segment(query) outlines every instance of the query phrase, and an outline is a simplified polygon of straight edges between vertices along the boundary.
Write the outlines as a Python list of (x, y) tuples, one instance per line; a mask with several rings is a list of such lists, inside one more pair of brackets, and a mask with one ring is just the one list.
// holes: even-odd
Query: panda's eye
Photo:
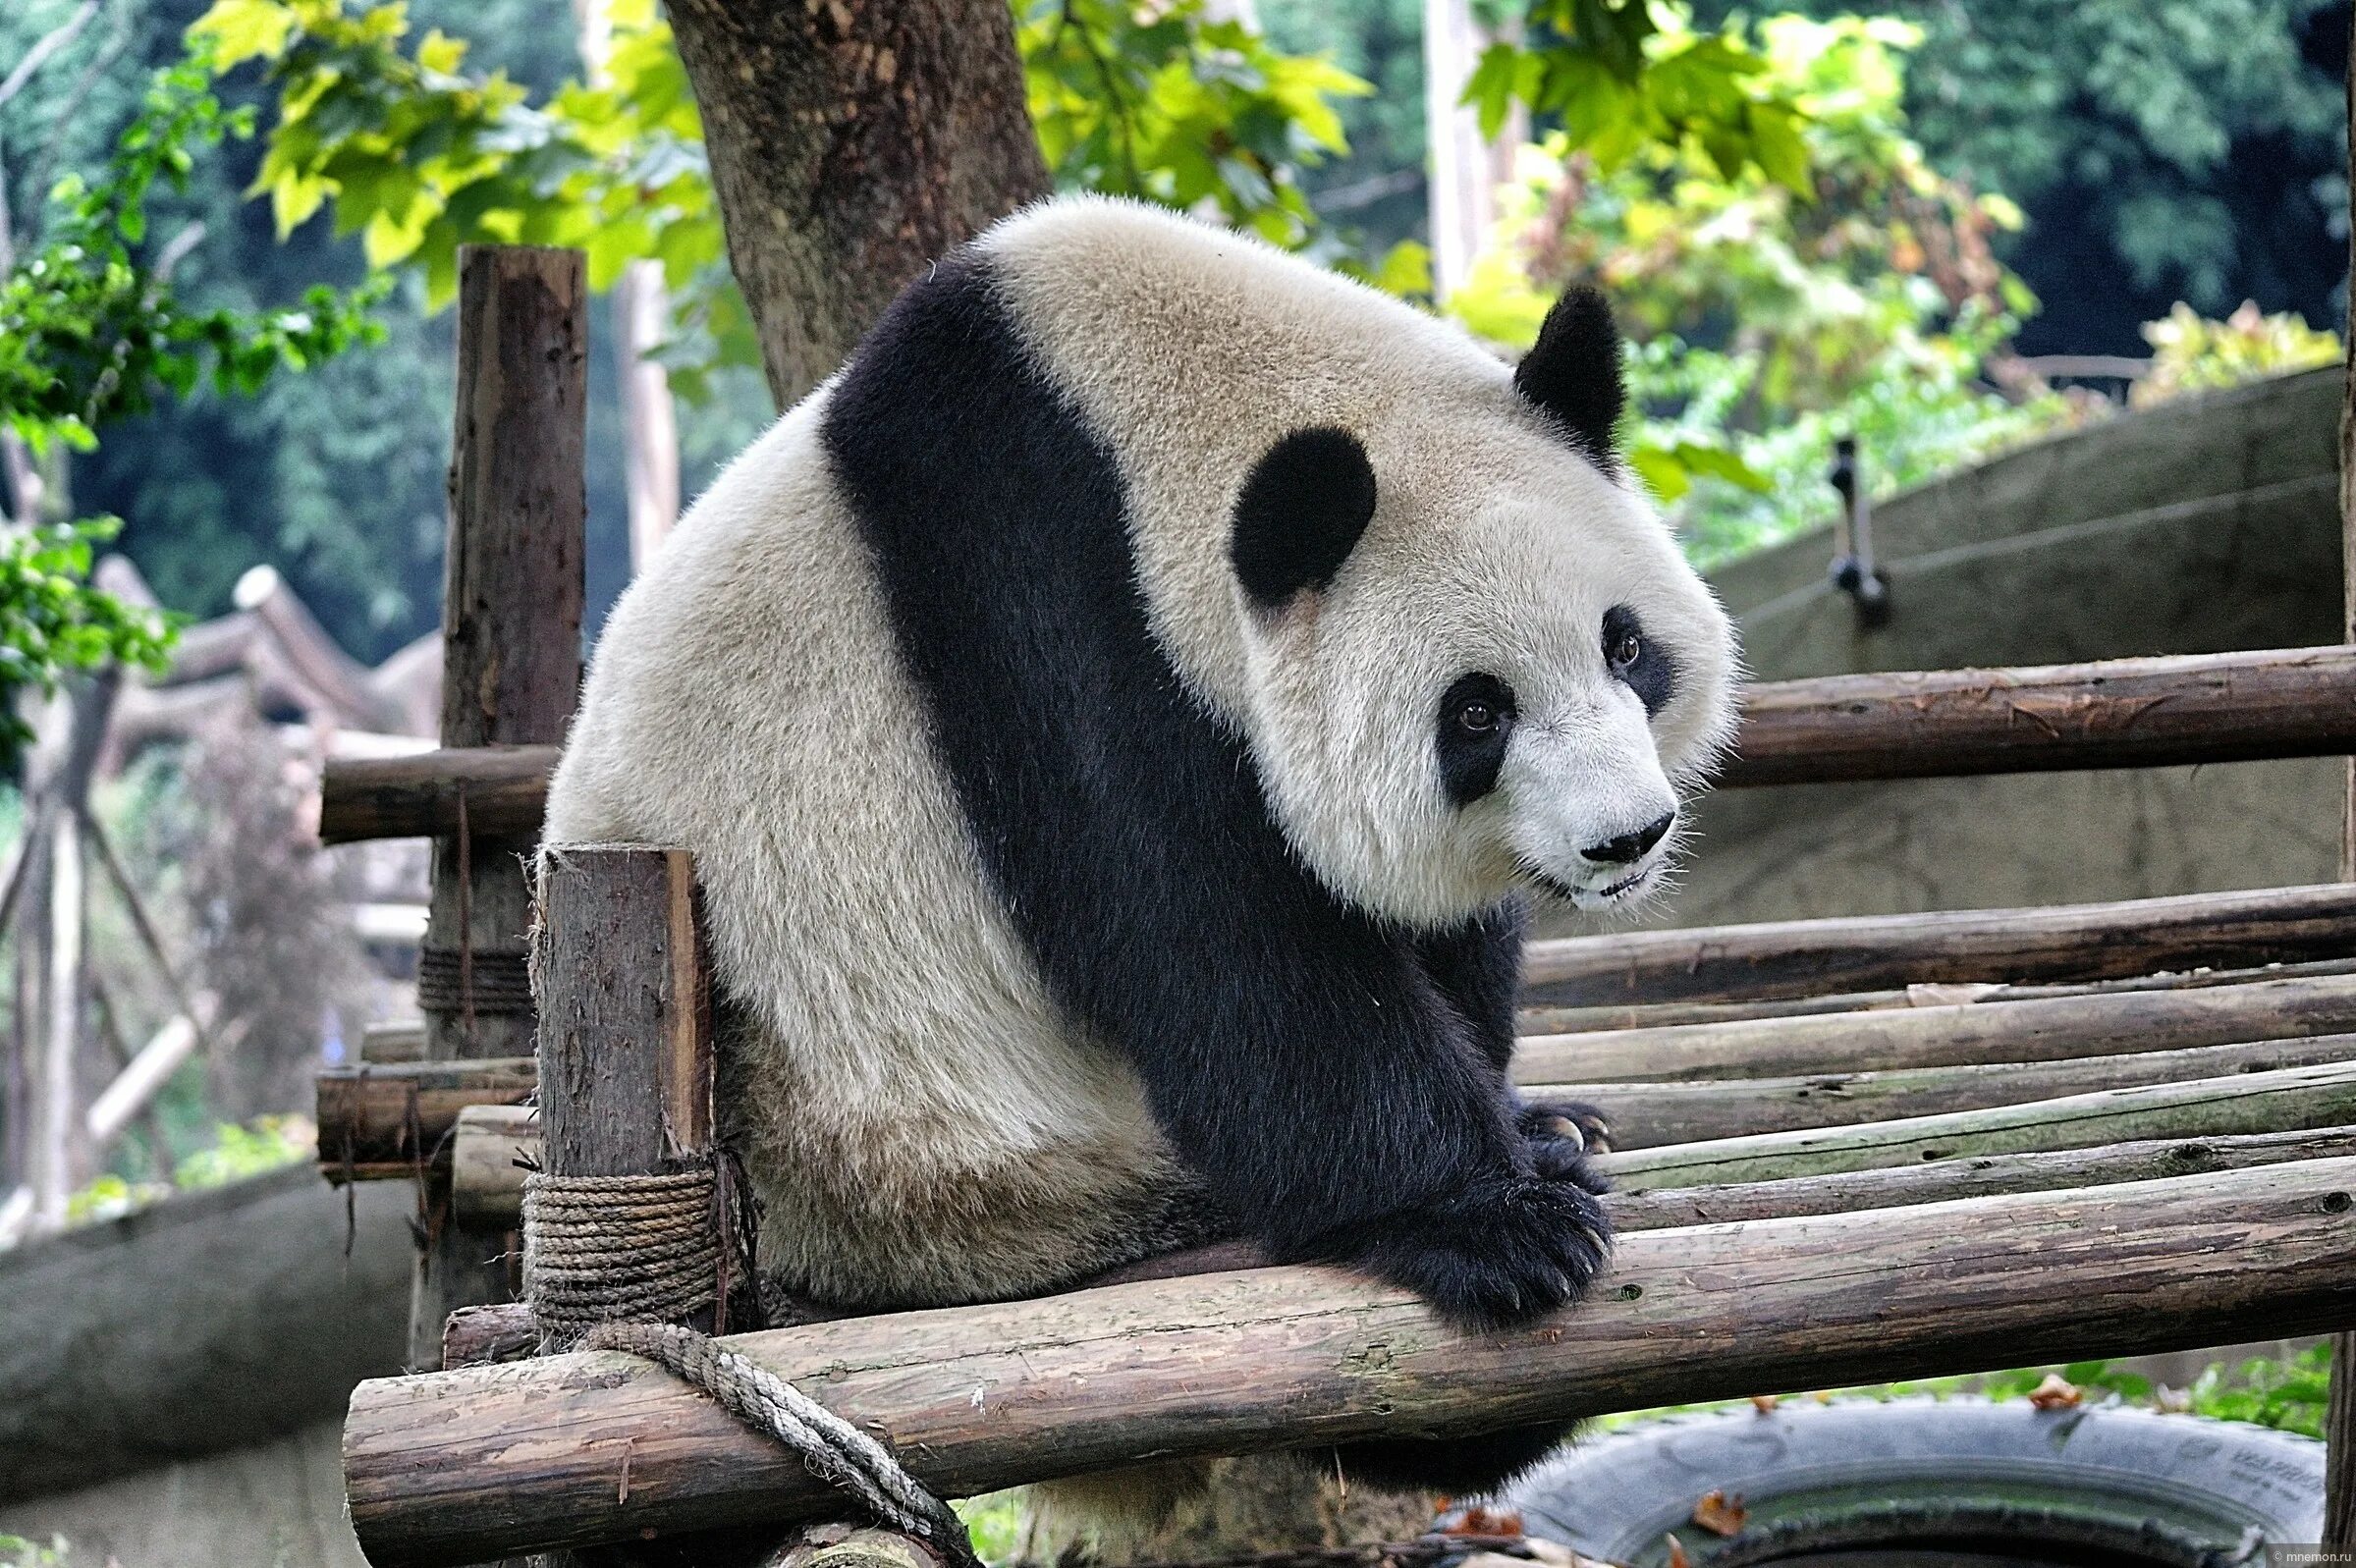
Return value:
[(1605, 650), (1608, 661), (1615, 671), (1623, 672), (1636, 665), (1644, 652), (1642, 638), (1633, 628), (1624, 625), (1607, 629)]
[(1460, 705), (1454, 720), (1459, 728), (1470, 735), (1485, 736), (1495, 732), (1502, 719), (1495, 707), (1485, 701), (1473, 700)]

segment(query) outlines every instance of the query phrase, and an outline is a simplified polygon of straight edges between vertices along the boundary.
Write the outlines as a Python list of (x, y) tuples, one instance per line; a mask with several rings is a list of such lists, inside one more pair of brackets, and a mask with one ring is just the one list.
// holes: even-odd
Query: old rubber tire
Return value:
[[(2139, 1564), (2221, 1565), (2258, 1559), (2260, 1543), (2315, 1542), (2320, 1538), (2324, 1484), (2324, 1444), (2253, 1426), (2109, 1406), (2039, 1411), (2025, 1401), (1788, 1401), (1768, 1412), (1751, 1409), (1671, 1418), (1586, 1438), (1507, 1488), (1500, 1501), (1522, 1512), (1528, 1531), (1627, 1568), (1662, 1568), (1672, 1531), (1694, 1568), (1806, 1563), (1815, 1568), (1983, 1568), (2000, 1563), (2129, 1568)], [(1748, 1515), (1739, 1535), (1724, 1540), (1692, 1523), (1694, 1505), (1712, 1489), (1742, 1495)]]

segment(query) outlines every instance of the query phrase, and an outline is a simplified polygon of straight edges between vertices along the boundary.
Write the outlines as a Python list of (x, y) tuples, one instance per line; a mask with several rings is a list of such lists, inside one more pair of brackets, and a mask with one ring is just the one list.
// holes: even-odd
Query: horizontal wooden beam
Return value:
[(2268, 980), (2356, 975), (2356, 960), (2344, 959), (2300, 964), (2222, 969), (2205, 968), (2097, 981), (2042, 984), (1975, 983), (1924, 983), (1896, 989), (1727, 1001), (1611, 1003), (1589, 1006), (1525, 1006), (1516, 1011), (1516, 1033), (1526, 1036), (1580, 1033), (1740, 1021), (1747, 1019), (1890, 1010), (2162, 991), (2205, 990)]
[[(2287, 1068), (2356, 1061), (2356, 1034), (2332, 1034), (2301, 1040), (2276, 1040), (2025, 1063), (1999, 1063), (1870, 1072), (1671, 1083), (1604, 1083), (1538, 1086), (1532, 1093), (1552, 1099), (1585, 1103), (1605, 1114), (1614, 1150), (1631, 1151), (1778, 1132), (1839, 1127), (2016, 1106), (2097, 1092), (2220, 1078)], [(520, 1204), (521, 1171), (511, 1181)]]
[[(1626, 1235), (1592, 1301), (1524, 1329), (1471, 1336), (1447, 1329), (1411, 1295), (1328, 1270), (1272, 1269), (1117, 1286), (1039, 1301), (877, 1317), (737, 1337), (730, 1344), (867, 1430), (888, 1435), (920, 1481), (953, 1497), (1156, 1458), (1320, 1445), (1378, 1436), (1439, 1438), (1600, 1412), (2090, 1356), (2144, 1353), (2323, 1330), (2356, 1320), (2356, 1162), (2338, 1159), (2078, 1191)], [(651, 1365), (607, 1352), (365, 1382), (355, 1392), (344, 1443), (351, 1521), (377, 1568), (421, 1568), (698, 1529), (812, 1518), (841, 1502), (800, 1461)]]
[[(1993, 773), (2136, 767), (2356, 752), (2356, 649), (2326, 647), (2026, 668), (1855, 675), (1754, 685), (1746, 691), (1735, 750), (1719, 774), (1722, 787)], [(398, 759), (329, 763), (320, 831), (326, 842), (455, 833), (462, 791), (474, 832), (518, 838), (537, 833), (555, 747), (510, 747), (429, 752)]]
[(488, 840), (512, 841), (536, 839), (543, 817), (547, 785), (561, 748), (543, 744), (437, 749), (399, 758), (329, 759), (323, 770), (320, 838), (325, 843), (454, 835), (460, 831), (463, 801), (465, 824), (471, 834)]
[(2356, 1125), (2356, 1063), (2342, 1062), (2085, 1093), (2024, 1104), (1845, 1126), (1764, 1133), (1599, 1155), (1594, 1162), (1621, 1191), (1772, 1180), (2017, 1153), (2078, 1149), (2158, 1138), (2196, 1138)]
[(521, 1104), (536, 1088), (536, 1066), (531, 1056), (358, 1065), (325, 1070), (316, 1077), (315, 1095), (319, 1164), (329, 1181), (403, 1178), (448, 1158), (450, 1140), (462, 1110), (470, 1106)]
[(2109, 661), (2057, 666), (1852, 675), (1761, 684), (1747, 691), (1734, 754), (1720, 772), (1721, 786), (1734, 786), (2173, 765), (2349, 753), (2356, 748), (2356, 648), (2333, 646)]
[[(1611, 1113), (1620, 1149), (1988, 1107), (2112, 1087), (2342, 1059), (2340, 1046), (2323, 1038), (2356, 1030), (2356, 977), (2332, 976), (2181, 992), (2156, 992), (1524, 1038), (1513, 1060), (1515, 1081), (1565, 1098), (1590, 1100)], [(461, 1204), (503, 1218), (516, 1202), (514, 1162), (535, 1136), (527, 1112), (496, 1114), (530, 1100), (537, 1079), (530, 1057), (366, 1064), (327, 1070), (316, 1080), (320, 1165), (330, 1181), (410, 1178), (423, 1165), (472, 1161), (457, 1182)], [(478, 1117), (470, 1149), (461, 1116)]]
[(2126, 978), (2164, 971), (2338, 960), (2356, 957), (2356, 885), (2333, 884), (2085, 904), (1799, 920), (1548, 940), (1530, 944), (1525, 954), (1525, 1000), (1534, 1005), (1595, 1005), (1625, 1002), (1721, 1001), (1874, 991), (1926, 983), (2077, 982)]
[(1512, 1076), (1522, 1084), (1764, 1077), (2039, 1061), (2356, 1031), (2356, 975), (2262, 981), (2237, 986), (1760, 1019), (1620, 1031), (1521, 1038), (1512, 1059)]
[(2308, 1160), (2356, 1158), (2356, 1125), (2308, 1130), (2211, 1137), (2147, 1139), (2081, 1149), (1962, 1157), (1909, 1164), (1770, 1180), (1615, 1192), (1604, 1199), (1616, 1229), (1622, 1232), (1914, 1206), (2005, 1194), (2055, 1191), (2273, 1165)]

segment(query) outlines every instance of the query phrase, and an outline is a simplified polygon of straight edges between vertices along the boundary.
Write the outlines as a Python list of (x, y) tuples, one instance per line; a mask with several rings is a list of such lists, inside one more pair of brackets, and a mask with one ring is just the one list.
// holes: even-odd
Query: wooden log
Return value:
[[(1591, 1104), (1609, 1118), (1615, 1151), (1628, 1152), (1799, 1129), (1841, 1127), (2019, 1105), (2097, 1092), (2356, 1060), (2356, 1033), (2030, 1064), (1996, 1064), (1889, 1073), (1833, 1074), (1802, 1078), (1678, 1083), (1543, 1085), (1532, 1093)], [(541, 1145), (536, 1110), (526, 1106), (468, 1106), (457, 1116), (451, 1163), (454, 1198), (460, 1216), (480, 1226), (514, 1225), (520, 1217), (524, 1174), (539, 1163)]]
[(1623, 1191), (1780, 1179), (1999, 1154), (2088, 1148), (2109, 1143), (2303, 1130), (2356, 1123), (2356, 1063), (2336, 1063), (2084, 1094), (2015, 1106), (1840, 1127), (1761, 1134), (1595, 1156), (1597, 1167)]
[(1964, 982), (1915, 984), (1901, 989), (1740, 1000), (1522, 1007), (1516, 1014), (1516, 1032), (1526, 1037), (1740, 1021), (1755, 1018), (1802, 1016), (2124, 994), (2136, 992), (2202, 990), (2268, 980), (2356, 975), (2356, 960), (2341, 959), (2292, 965), (2174, 971), (2110, 980), (2054, 984)]
[(2356, 1125), (2324, 1129), (2207, 1138), (2143, 1140), (2085, 1149), (1957, 1158), (1916, 1164), (1773, 1180), (1610, 1193), (1604, 1201), (1616, 1231), (1629, 1231), (1904, 1207), (2003, 1194), (2056, 1191), (2328, 1159), (2356, 1158)]
[[(2327, 647), (2111, 661), (2070, 666), (1852, 675), (1754, 685), (1746, 692), (1735, 750), (1718, 776), (1721, 787), (2016, 772), (2141, 767), (2345, 753), (2356, 748), (2356, 650)], [(445, 752), (421, 754), (403, 770), (330, 772), (322, 831), (339, 838), (422, 836), (446, 821), (461, 786), (471, 796), (478, 783), (514, 791), (501, 806), (509, 831), (536, 831), (545, 787), (518, 777), (525, 762)]]
[[(692, 856), (685, 850), (632, 847), (566, 850), (544, 862), (535, 966), (540, 994), (539, 1164), (557, 1177), (656, 1175), (711, 1160), (714, 1152), (713, 1049), (710, 991)], [(685, 1321), (708, 1331), (725, 1331), (730, 1292), (751, 1286), (740, 1271), (732, 1280), (734, 1254), (724, 1162), (713, 1220), (723, 1236), (714, 1283), (716, 1307)]]
[(2029, 1061), (2312, 1036), (2356, 1027), (2356, 974), (2258, 979), (2234, 986), (2129, 990), (1989, 1004), (1975, 1002), (1522, 1038), (1512, 1067), (1517, 1081), (1616, 1080), (1662, 1081)]
[(2335, 1034), (2300, 1040), (2268, 1041), (2030, 1063), (1998, 1063), (1890, 1071), (1674, 1083), (1541, 1085), (1531, 1091), (1538, 1096), (1588, 1104), (1603, 1112), (1611, 1128), (1611, 1148), (1627, 1151), (1782, 1131), (1837, 1127), (2011, 1106), (2101, 1091), (2356, 1060), (2356, 1034)]
[(2356, 1029), (2356, 977), (2336, 976), (2176, 992), (2145, 992), (2023, 1001), (1788, 1017), (1522, 1039), (1512, 1060), (1512, 1077), (1523, 1084), (1787, 1076), (1847, 1070), (1881, 1071), (1998, 1062), (2025, 1062), (2311, 1036)]
[(1525, 957), (1525, 1000), (1542, 1005), (1738, 1000), (1868, 991), (1945, 982), (2069, 982), (2123, 978), (2164, 971), (2356, 958), (2356, 886), (2334, 884), (2087, 904), (1804, 920), (1552, 940), (1531, 943)]
[(561, 749), (555, 745), (508, 745), (445, 749), (399, 757), (329, 759), (323, 771), (320, 838), (327, 843), (456, 834), (462, 790), (470, 827), (478, 834), (506, 841), (528, 841), (537, 836), (544, 811), (546, 788)]
[[(1390, 1436), (1440, 1438), (1582, 1414), (2086, 1356), (2149, 1352), (2315, 1330), (2355, 1312), (2356, 1162), (2322, 1161), (2113, 1187), (1626, 1235), (1593, 1300), (1530, 1327), (1481, 1336), (1450, 1332), (1410, 1294), (1326, 1270), (1265, 1270), (1123, 1285), (1041, 1301), (879, 1317), (740, 1336), (732, 1345), (868, 1429), (888, 1433), (920, 1480), (948, 1496), (1139, 1461)], [(429, 1568), (502, 1553), (812, 1516), (835, 1499), (801, 1462), (655, 1369), (620, 1355), (581, 1355), (364, 1383), (355, 1393), (344, 1445), (352, 1524), (377, 1568)]]
[(544, 1159), (539, 1109), (533, 1106), (517, 1104), (466, 1106), (457, 1116), (450, 1145), (451, 1187), (454, 1209), (462, 1222), (478, 1229), (514, 1229), (521, 1223), (521, 1201), (527, 1172), (541, 1167)]
[(331, 1181), (414, 1178), (423, 1168), (447, 1163), (451, 1137), (464, 1108), (488, 1104), (521, 1104), (533, 1094), (538, 1081), (531, 1057), (371, 1064), (326, 1070), (317, 1076), (315, 1108), (321, 1172)]
[[(587, 303), (584, 256), (576, 251), (519, 246), (467, 246), (460, 254), (458, 380), (449, 489), (451, 510), (445, 572), (440, 737), (444, 746), (554, 745), (561, 741), (576, 701), (584, 587)], [(534, 1035), (524, 964), (532, 910), (519, 842), (475, 829), (467, 796), (459, 795), (455, 831), (436, 839), (426, 933), (419, 950), (418, 995), (429, 1059), (499, 1058), (530, 1054)], [(507, 1246), (452, 1223), (446, 1187), (430, 1176), (421, 1195), (421, 1264), (412, 1300), (410, 1352), (413, 1366), (434, 1365), (448, 1315), (461, 1305), (505, 1299), (512, 1293)]]
[(2342, 755), (2356, 749), (2356, 648), (2328, 647), (2112, 660), (2081, 665), (1836, 676), (1757, 685), (1747, 691), (1734, 752), (1720, 772), (1721, 787), (1772, 784), (2211, 763), (2280, 757)]

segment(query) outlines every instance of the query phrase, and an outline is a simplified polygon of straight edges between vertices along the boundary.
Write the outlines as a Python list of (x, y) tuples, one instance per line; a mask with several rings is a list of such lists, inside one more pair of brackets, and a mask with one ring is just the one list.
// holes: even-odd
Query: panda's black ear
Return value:
[(1515, 370), (1514, 387), (1524, 398), (1554, 417), (1571, 443), (1597, 465), (1609, 471), (1618, 466), (1615, 445), (1616, 429), (1624, 407), (1620, 340), (1608, 303), (1601, 292), (1582, 286), (1566, 291), (1549, 311), (1536, 342)]
[(1371, 520), (1377, 498), (1376, 478), (1364, 448), (1352, 434), (1337, 428), (1307, 428), (1284, 436), (1257, 461), (1244, 483), (1235, 510), (1230, 556), (1241, 586), (1254, 603), (1265, 609), (1276, 609), (1303, 589), (1322, 589), (1330, 583)]

